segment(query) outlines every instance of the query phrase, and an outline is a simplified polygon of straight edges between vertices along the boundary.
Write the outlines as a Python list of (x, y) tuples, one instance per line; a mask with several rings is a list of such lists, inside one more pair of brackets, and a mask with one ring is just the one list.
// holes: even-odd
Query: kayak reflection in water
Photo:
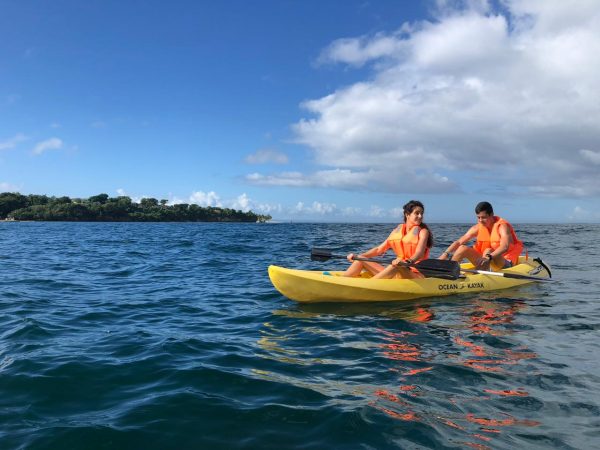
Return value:
[[(372, 274), (374, 278), (423, 278), (423, 275), (413, 268), (400, 265), (402, 262), (412, 264), (424, 259), (428, 258), (430, 250), (433, 244), (433, 236), (427, 225), (423, 223), (424, 211), (424, 206), (420, 201), (412, 200), (403, 206), (404, 218), (404, 223), (399, 225), (393, 230), (385, 241), (378, 246), (358, 255), (351, 253), (346, 257), (352, 264), (343, 274), (343, 276), (350, 277), (358, 276), (364, 269)], [(368, 258), (379, 256), (385, 253), (390, 249), (394, 251), (397, 258), (389, 265), (385, 267), (376, 262), (354, 260), (355, 257)]]
[[(478, 270), (487, 270), (491, 269), (498, 270), (512, 267), (518, 263), (519, 256), (523, 248), (523, 244), (517, 237), (512, 225), (501, 217), (495, 216), (491, 203), (483, 201), (477, 204), (475, 210), (477, 217), (478, 223), (472, 226), (462, 237), (455, 241), (440, 255), (439, 259), (444, 260), (450, 258), (454, 261), (460, 261), (466, 257)], [(476, 242), (474, 246), (469, 248), (466, 244), (476, 237)]]

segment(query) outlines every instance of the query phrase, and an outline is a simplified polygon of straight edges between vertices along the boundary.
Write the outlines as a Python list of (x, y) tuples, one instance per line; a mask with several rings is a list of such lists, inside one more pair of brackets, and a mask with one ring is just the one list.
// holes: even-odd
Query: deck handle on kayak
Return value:
[[(454, 280), (460, 278), (460, 265), (455, 261), (432, 259), (426, 259), (413, 264), (403, 263), (400, 264), (406, 267), (414, 267), (426, 277), (440, 278)], [(346, 255), (333, 254), (330, 250), (321, 248), (313, 248), (311, 251), (311, 260), (323, 262), (333, 258), (340, 259), (346, 259)], [(358, 257), (354, 256), (353, 260), (376, 262), (383, 265), (391, 264), (392, 260), (387, 260), (389, 261), (368, 258)]]

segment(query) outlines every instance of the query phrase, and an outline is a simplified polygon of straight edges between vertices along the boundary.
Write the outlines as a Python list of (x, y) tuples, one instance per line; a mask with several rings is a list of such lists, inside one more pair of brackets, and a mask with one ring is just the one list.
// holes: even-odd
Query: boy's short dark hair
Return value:
[(485, 212), (489, 215), (493, 215), (493, 209), (492, 205), (488, 202), (486, 201), (482, 201), (476, 205), (475, 211), (477, 215), (478, 214), (483, 211), (484, 212)]

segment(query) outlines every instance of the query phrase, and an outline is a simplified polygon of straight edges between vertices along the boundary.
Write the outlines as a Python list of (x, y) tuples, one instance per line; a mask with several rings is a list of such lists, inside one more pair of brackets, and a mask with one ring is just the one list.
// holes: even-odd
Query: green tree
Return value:
[(5, 192), (5, 193), (0, 194), (0, 219), (4, 219), (13, 211), (28, 206), (28, 198), (22, 194)]
[(109, 198), (108, 194), (102, 193), (91, 197), (89, 197), (88, 201), (91, 203), (98, 203), (103, 204), (107, 202)]
[(72, 202), (71, 198), (67, 196), (63, 196), (61, 197), (52, 197), (51, 199), (51, 203), (60, 204), (68, 204)]
[(140, 202), (141, 207), (145, 209), (148, 208), (157, 207), (158, 205), (158, 200), (154, 198), (142, 198)]
[(49, 198), (45, 195), (37, 195), (31, 194), (33, 195), (28, 195), (28, 205), (32, 206), (37, 205), (43, 205), (48, 204), (49, 200)]

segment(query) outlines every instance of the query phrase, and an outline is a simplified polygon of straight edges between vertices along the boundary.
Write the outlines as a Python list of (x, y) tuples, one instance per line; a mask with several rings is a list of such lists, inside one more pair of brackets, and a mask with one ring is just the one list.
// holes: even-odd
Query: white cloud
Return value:
[(593, 151), (585, 149), (581, 149), (579, 152), (583, 157), (585, 159), (594, 164), (600, 164), (600, 152)]
[(13, 137), (0, 142), (0, 151), (2, 150), (6, 150), (15, 148), (19, 143), (28, 139), (28, 137), (21, 133), (19, 133), (14, 136)]
[(54, 137), (41, 142), (37, 143), (33, 150), (33, 155), (40, 155), (46, 151), (49, 150), (59, 149), (63, 147), (63, 141), (58, 138)]
[[(223, 205), (221, 202), (219, 195), (212, 191), (206, 193), (202, 191), (193, 192), (190, 196), (188, 203), (195, 204), (205, 207), (207, 206), (218, 207), (222, 207)], [(183, 201), (178, 203), (184, 203)]]
[(360, 215), (362, 210), (361, 208), (357, 207), (343, 207), (345, 208), (341, 208), (341, 213), (343, 216), (352, 217), (356, 217)]
[(257, 213), (274, 215), (275, 214), (281, 214), (284, 209), (281, 204), (258, 203), (254, 203), (251, 210)]
[(19, 187), (11, 183), (5, 182), (0, 182), (0, 191), (3, 192), (17, 192), (21, 189)]
[(385, 212), (383, 208), (382, 208), (377, 205), (372, 205), (369, 212), (368, 211), (368, 216), (373, 217), (380, 218), (385, 216)]
[[(335, 41), (323, 51), (319, 61), (344, 63), (356, 66), (372, 63), (370, 78), (339, 89), (324, 97), (303, 102), (303, 106), (311, 115), (293, 125), (298, 141), (313, 150), (315, 163), (324, 169), (312, 173), (248, 174), (247, 181), (254, 184), (386, 191), (443, 192), (486, 186), (485, 178), (504, 183), (505, 192), (567, 197), (600, 195), (597, 167), (600, 153), (592, 149), (600, 148), (600, 57), (600, 8), (595, 0), (572, 3), (559, 1), (505, 0), (503, 12), (494, 12), (486, 1), (440, 1), (437, 21), (404, 24), (395, 32)], [(456, 4), (463, 5), (463, 9), (455, 10)]]
[(124, 189), (120, 188), (116, 190), (116, 194), (117, 192), (118, 196), (129, 197), (133, 203), (140, 203), (140, 201), (144, 198), (149, 198), (152, 196), (144, 195), (139, 195), (137, 196), (128, 194)]
[[(251, 211), (261, 214), (279, 214), (285, 211), (281, 204), (259, 203), (254, 201), (245, 193), (243, 193), (233, 199), (227, 200), (222, 200), (218, 193), (211, 191), (207, 192), (197, 191), (191, 194), (187, 199), (169, 194), (167, 205), (186, 204), (196, 204), (203, 207), (209, 207), (207, 206), (230, 208), (246, 212)], [(120, 188), (115, 191), (120, 196), (127, 196), (131, 198), (133, 202), (138, 203), (144, 198), (151, 198), (151, 195), (130, 195), (124, 189)]]
[(244, 194), (239, 195), (232, 204), (231, 208), (233, 209), (240, 210), (245, 212), (250, 210), (250, 204), (251, 200), (250, 199), (245, 192)]
[(315, 187), (326, 188), (333, 188), (347, 190), (374, 190), (390, 192), (413, 192), (416, 184), (422, 192), (436, 192), (440, 191), (455, 192), (459, 190), (457, 184), (444, 176), (424, 170), (411, 172), (407, 171), (397, 172), (386, 170), (384, 166), (374, 169), (364, 171), (360, 170), (341, 169), (323, 170), (307, 175), (300, 172), (284, 172), (277, 174), (266, 175), (255, 173), (247, 175), (246, 180), (251, 184), (267, 186)]
[(247, 164), (267, 164), (271, 163), (278, 164), (287, 164), (289, 160), (286, 154), (283, 153), (276, 150), (268, 149), (260, 149), (254, 153), (249, 155), (244, 159)]
[(325, 49), (321, 54), (318, 61), (320, 63), (330, 63), (341, 62), (356, 66), (361, 66), (371, 60), (394, 55), (402, 51), (404, 47), (402, 40), (396, 38), (396, 36), (387, 36), (379, 34), (373, 38), (362, 37), (355, 39), (348, 38), (336, 40)]
[(573, 210), (569, 216), (568, 214), (568, 220), (574, 222), (597, 222), (600, 218), (600, 213), (596, 211), (597, 212), (593, 212), (588, 210), (580, 206), (575, 206)]
[(292, 211), (300, 215), (316, 215), (321, 216), (332, 215), (339, 211), (336, 205), (332, 203), (325, 203), (314, 201), (309, 205), (305, 205), (304, 202), (298, 202)]

